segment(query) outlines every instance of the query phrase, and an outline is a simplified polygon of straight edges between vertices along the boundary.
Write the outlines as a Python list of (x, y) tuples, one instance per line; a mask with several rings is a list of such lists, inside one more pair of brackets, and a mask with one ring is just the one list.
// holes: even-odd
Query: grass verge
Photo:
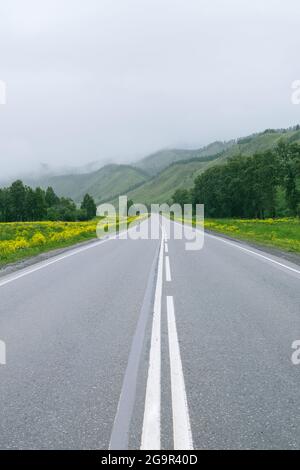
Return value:
[(283, 218), (281, 219), (250, 220), (246, 219), (227, 219), (205, 220), (205, 228), (231, 236), (235, 238), (252, 242), (267, 246), (274, 247), (287, 251), (296, 253), (300, 253), (300, 218)]
[[(107, 219), (98, 218), (87, 222), (52, 222), (48, 221), (38, 222), (22, 222), (0, 223), (0, 268), (8, 264), (23, 260), (51, 250), (68, 247), (78, 243), (94, 239), (97, 237), (96, 232), (97, 224), (102, 223), (104, 227), (109, 227), (110, 223)], [(117, 219), (117, 231), (121, 224), (127, 224), (127, 226), (138, 218), (136, 216), (122, 220)]]
[[(256, 243), (259, 245), (273, 247), (286, 251), (300, 254), (300, 218), (281, 218), (279, 219), (267, 219), (263, 220), (257, 219), (205, 219), (205, 229), (227, 235), (234, 238)], [(193, 221), (193, 225), (195, 225), (195, 221)]]

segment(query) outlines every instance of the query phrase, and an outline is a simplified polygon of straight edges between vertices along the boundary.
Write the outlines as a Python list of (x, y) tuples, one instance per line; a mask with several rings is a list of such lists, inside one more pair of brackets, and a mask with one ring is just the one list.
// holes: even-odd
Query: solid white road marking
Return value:
[(165, 261), (166, 280), (168, 282), (172, 281), (171, 280), (171, 274), (170, 265), (169, 256), (166, 256)]
[[(300, 270), (287, 265), (283, 263), (277, 261), (267, 256), (261, 254), (255, 251), (242, 246), (237, 243), (229, 241), (225, 239), (220, 235), (221, 236), (216, 236), (205, 232), (205, 237), (207, 237), (212, 238), (229, 245), (241, 250), (247, 253), (252, 254), (258, 257), (266, 260), (274, 264), (282, 267), (295, 273), (300, 274)], [(192, 230), (198, 230), (194, 227), (192, 227), (188, 225), (185, 226), (188, 227)], [(181, 225), (177, 222), (172, 221), (174, 222), (173, 223)]]
[(161, 307), (163, 276), (163, 257), (164, 237), (162, 236), (158, 265), (158, 269), (156, 286), (154, 304), (154, 313), (153, 317), (151, 341), (148, 374), (145, 403), (141, 445), (141, 449), (146, 450), (160, 450), (161, 444), (160, 435), (161, 387)]
[(169, 341), (169, 352), (170, 358), (171, 380), (172, 405), (173, 423), (174, 449), (177, 450), (193, 450), (193, 442), (189, 415), (186, 392), (178, 339), (176, 325), (173, 296), (167, 296), (168, 335)]
[(12, 282), (25, 276), (45, 268), (50, 265), (54, 264), (67, 258), (68, 258), (95, 247), (108, 241), (114, 238), (107, 238), (107, 239), (99, 241), (81, 248), (72, 250), (66, 254), (54, 258), (49, 261), (42, 262), (42, 263), (28, 269), (22, 270), (18, 273), (8, 278), (6, 278), (2, 281), (0, 281), (0, 287)]
[(300, 270), (291, 267), (275, 260), (266, 256), (249, 249), (246, 248), (234, 243), (224, 239), (221, 237), (216, 236), (209, 234), (205, 234), (205, 236), (216, 239), (223, 242), (224, 243), (235, 247), (243, 251), (256, 255), (256, 256), (271, 262), (284, 268), (293, 272), (295, 272), (300, 275)]
[[(121, 234), (114, 235), (105, 239), (94, 242), (90, 241), (92, 243), (80, 248), (71, 249), (65, 254), (56, 256), (49, 260), (38, 263), (32, 267), (23, 269), (15, 274), (9, 275), (1, 281), (0, 279), (0, 287), (1, 287), (23, 277), (45, 268), (51, 265), (73, 256), (88, 250), (96, 247), (102, 244), (111, 240), (118, 239)], [(135, 227), (128, 229), (128, 232), (134, 228)]]

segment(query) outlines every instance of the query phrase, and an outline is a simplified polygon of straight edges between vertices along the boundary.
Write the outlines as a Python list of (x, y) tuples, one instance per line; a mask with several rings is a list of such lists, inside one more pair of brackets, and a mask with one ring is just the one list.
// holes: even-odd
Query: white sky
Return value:
[(300, 122), (300, 106), (291, 105), (291, 82), (300, 78), (300, 0), (164, 0), (0, 0), (0, 79), (7, 83), (7, 104), (0, 106), (0, 177), (26, 170), (37, 169), (41, 161), (55, 167), (83, 165), (94, 160), (129, 161), (166, 146), (202, 146), (214, 140), (226, 140), (271, 127), (286, 127)]

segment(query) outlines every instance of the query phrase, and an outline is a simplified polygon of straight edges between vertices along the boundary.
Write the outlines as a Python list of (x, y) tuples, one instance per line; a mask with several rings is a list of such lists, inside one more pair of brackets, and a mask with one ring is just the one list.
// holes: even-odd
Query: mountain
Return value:
[(144, 158), (135, 164), (136, 167), (141, 169), (147, 173), (152, 176), (156, 175), (162, 171), (166, 168), (171, 164), (179, 161), (190, 160), (194, 158), (199, 158), (199, 159), (218, 154), (227, 150), (233, 145), (234, 145), (235, 141), (225, 142), (221, 142), (217, 141), (207, 146), (199, 149), (194, 150), (176, 149), (168, 149), (159, 151)]
[(126, 193), (146, 181), (148, 177), (142, 170), (128, 165), (109, 164), (96, 171), (90, 173), (56, 176), (46, 177), (36, 180), (25, 179), (25, 183), (35, 187), (40, 186), (45, 189), (50, 185), (59, 196), (70, 197), (76, 202), (80, 202), (86, 193), (90, 194), (98, 204), (105, 201), (113, 199), (118, 196)]
[(152, 203), (170, 203), (175, 189), (189, 189), (193, 186), (194, 180), (199, 174), (210, 166), (216, 164), (216, 162), (221, 157), (218, 155), (213, 157), (199, 158), (176, 162), (170, 165), (157, 175), (137, 188), (132, 190), (127, 193), (128, 199), (130, 199), (137, 203), (143, 203), (149, 205)]
[(116, 201), (119, 195), (126, 195), (135, 202), (148, 204), (155, 203), (170, 202), (174, 191), (179, 188), (192, 188), (195, 177), (212, 165), (221, 164), (229, 158), (238, 155), (252, 155), (256, 152), (262, 152), (274, 148), (282, 139), (288, 142), (300, 142), (300, 126), (289, 129), (269, 130), (228, 142), (215, 142), (201, 149), (189, 150), (180, 149), (164, 150), (148, 156), (132, 165), (124, 165), (112, 164), (106, 165), (98, 170), (87, 173), (44, 177), (36, 179), (23, 178), (26, 183), (34, 187), (39, 186), (43, 187), (52, 186), (58, 195), (72, 198), (77, 202), (81, 201), (86, 193), (92, 194), (97, 204), (104, 202)]
[[(148, 204), (155, 203), (171, 202), (172, 196), (176, 189), (188, 189), (192, 188), (195, 178), (201, 173), (211, 166), (224, 163), (227, 159), (236, 155), (250, 156), (257, 152), (261, 152), (275, 148), (281, 139), (290, 142), (296, 142), (300, 143), (300, 130), (294, 128), (289, 130), (267, 130), (261, 133), (248, 136), (229, 143), (226, 149), (215, 155), (208, 156), (204, 157), (202, 151), (194, 151), (195, 158), (186, 159), (173, 163), (139, 187), (133, 190), (128, 192), (127, 196), (135, 202)], [(222, 147), (215, 146), (216, 149), (222, 149)]]
[(222, 155), (221, 159), (226, 159), (232, 156), (242, 154), (240, 155), (248, 156), (252, 155), (256, 153), (274, 149), (278, 144), (281, 139), (289, 143), (296, 142), (300, 143), (300, 129), (299, 125), (294, 127), (289, 129), (282, 129), (276, 130), (272, 129), (268, 129), (261, 133), (253, 134), (249, 136), (238, 139), (235, 144)]

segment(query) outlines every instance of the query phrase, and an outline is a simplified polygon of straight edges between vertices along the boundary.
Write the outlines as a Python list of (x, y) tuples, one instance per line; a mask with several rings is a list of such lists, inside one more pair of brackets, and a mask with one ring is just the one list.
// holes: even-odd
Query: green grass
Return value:
[[(205, 219), (204, 224), (206, 230), (211, 231), (230, 236), (231, 238), (252, 242), (259, 245), (272, 247), (280, 249), (284, 251), (300, 254), (300, 218), (279, 218), (277, 219), (267, 219), (263, 220), (257, 219)], [(194, 219), (185, 220), (186, 224), (191, 224), (197, 226)], [(175, 218), (175, 220), (182, 221), (182, 219)], [(174, 221), (174, 215), (170, 216)]]
[(275, 247), (289, 252), (300, 253), (300, 218), (283, 218), (281, 219), (251, 220), (238, 219), (205, 219), (205, 228), (211, 230), (228, 235), (234, 238), (254, 242), (260, 245), (265, 246)]

